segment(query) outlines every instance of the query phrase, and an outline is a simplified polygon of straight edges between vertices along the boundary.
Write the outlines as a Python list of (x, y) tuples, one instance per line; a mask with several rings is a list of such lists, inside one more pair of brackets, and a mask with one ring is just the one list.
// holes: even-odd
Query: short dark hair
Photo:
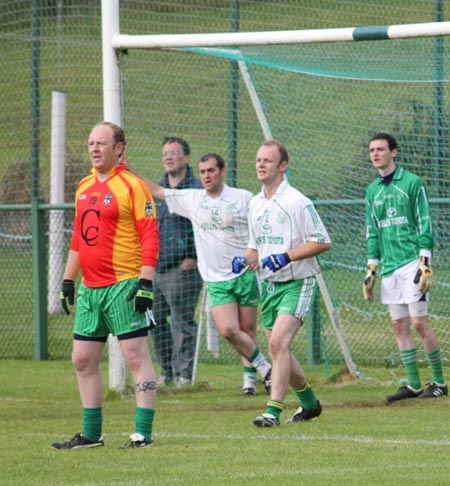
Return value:
[(379, 140), (383, 140), (387, 141), (389, 148), (391, 151), (398, 148), (397, 143), (397, 142), (394, 136), (388, 133), (380, 132), (371, 137), (369, 144), (369, 146), (372, 141)]
[(280, 158), (280, 162), (285, 161), (289, 164), (289, 157), (288, 152), (286, 146), (277, 140), (269, 140), (262, 144), (262, 148), (264, 146), (272, 147), (271, 146), (277, 147), (279, 152)]
[(190, 147), (187, 141), (184, 139), (180, 137), (174, 136), (164, 136), (162, 144), (163, 146), (169, 143), (179, 143), (182, 147), (184, 155), (190, 155)]
[(221, 169), (225, 168), (225, 162), (223, 158), (219, 154), (213, 153), (208, 153), (201, 157), (199, 162), (205, 162), (209, 160), (209, 159), (213, 159), (216, 161), (217, 165), (218, 168)]

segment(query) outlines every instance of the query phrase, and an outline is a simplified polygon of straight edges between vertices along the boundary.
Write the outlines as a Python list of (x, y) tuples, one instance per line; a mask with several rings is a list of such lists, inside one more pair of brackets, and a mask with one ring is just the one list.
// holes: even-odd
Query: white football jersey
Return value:
[[(263, 258), (272, 254), (284, 253), (291, 249), (304, 245), (308, 241), (324, 243), (330, 243), (330, 239), (327, 231), (311, 200), (289, 184), (286, 177), (278, 188), (275, 194), (268, 200), (262, 191), (253, 198), (249, 206), (249, 223), (250, 231), (249, 248), (257, 250), (260, 263)], [(315, 275), (320, 272), (317, 261), (314, 257), (293, 262), (275, 273), (267, 268), (260, 270), (260, 277), (264, 280), (279, 282), (301, 279)]]
[(247, 215), (249, 202), (254, 195), (247, 190), (234, 188), (225, 185), (222, 192), (218, 198), (210, 198), (204, 189), (165, 189), (165, 199), (170, 212), (178, 214), (187, 218), (192, 222), (198, 261), (199, 272), (205, 282), (214, 282), (228, 280), (238, 277), (232, 273), (232, 261), (234, 257), (242, 255), (247, 247), (249, 235)]

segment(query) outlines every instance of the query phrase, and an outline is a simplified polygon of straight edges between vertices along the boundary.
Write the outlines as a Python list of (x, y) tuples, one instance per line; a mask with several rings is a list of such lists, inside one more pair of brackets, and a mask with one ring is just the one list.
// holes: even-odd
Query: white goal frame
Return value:
[[(119, 0), (102, 0), (102, 42), (103, 64), (103, 105), (104, 119), (120, 125), (123, 124), (119, 68), (117, 52), (128, 48), (145, 49), (169, 49), (193, 47), (212, 47), (312, 43), (362, 41), (450, 35), (450, 22), (437, 22), (427, 23), (330, 29), (254, 32), (244, 32), (201, 34), (147, 35), (128, 35), (120, 33), (120, 15)], [(334, 308), (322, 274), (318, 275), (318, 284), (349, 372), (353, 377), (360, 377), (347, 346), (343, 327)], [(116, 338), (109, 338), (109, 388), (122, 393), (126, 387), (128, 373)], [(249, 93), (262, 130), (266, 139), (271, 139), (271, 132), (244, 61), (238, 61), (240, 70)]]

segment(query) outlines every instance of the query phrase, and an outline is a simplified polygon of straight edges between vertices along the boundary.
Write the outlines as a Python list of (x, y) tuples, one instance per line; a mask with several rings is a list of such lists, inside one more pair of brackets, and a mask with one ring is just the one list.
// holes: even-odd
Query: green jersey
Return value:
[(391, 182), (385, 185), (380, 176), (368, 186), (366, 194), (367, 251), (367, 258), (381, 260), (382, 266), (382, 276), (388, 276), (397, 269), (418, 258), (420, 250), (427, 250), (431, 252), (433, 248), (433, 238), (427, 191), (421, 179), (398, 165)]

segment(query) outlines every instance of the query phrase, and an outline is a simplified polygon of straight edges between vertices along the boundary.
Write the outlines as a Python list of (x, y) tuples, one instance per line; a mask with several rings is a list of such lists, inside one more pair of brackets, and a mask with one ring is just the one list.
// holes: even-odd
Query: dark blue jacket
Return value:
[[(165, 273), (174, 268), (179, 266), (184, 258), (191, 258), (196, 259), (196, 255), (193, 232), (191, 222), (185, 218), (169, 212), (167, 205), (164, 201), (155, 200), (156, 207), (160, 241), (160, 249), (157, 272), (161, 273)], [(201, 182), (193, 174), (192, 169), (188, 167), (186, 177), (173, 189), (202, 188)], [(167, 172), (159, 182), (162, 187), (170, 188)]]

